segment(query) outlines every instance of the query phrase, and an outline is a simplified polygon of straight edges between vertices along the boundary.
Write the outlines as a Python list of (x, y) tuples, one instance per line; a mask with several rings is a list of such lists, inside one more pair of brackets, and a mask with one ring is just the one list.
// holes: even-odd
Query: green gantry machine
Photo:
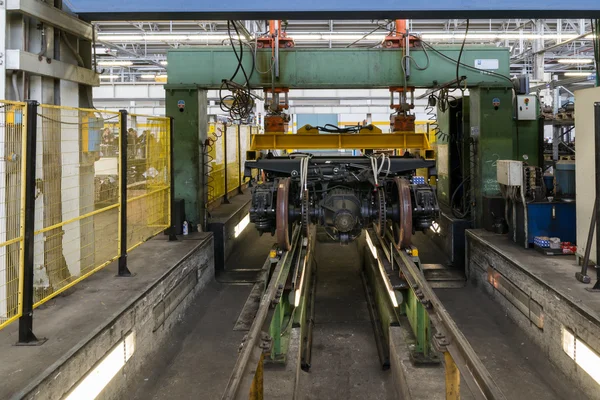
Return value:
[[(440, 130), (448, 135), (438, 135), (438, 196), (442, 207), (450, 208), (454, 191), (463, 192), (470, 208), (474, 226), (479, 227), (487, 223), (485, 218), (501, 196), (496, 180), (496, 159), (523, 159), (524, 154), (531, 165), (539, 165), (539, 121), (517, 121), (514, 116), (513, 89), (509, 78), (510, 59), (508, 49), (491, 46), (466, 46), (460, 57), (461, 63), (458, 75), (466, 77), (467, 96), (458, 91), (459, 105), (437, 113)], [(206, 220), (205, 205), (207, 199), (203, 153), (203, 145), (207, 138), (208, 121), (207, 110), (207, 90), (219, 89), (223, 79), (229, 79), (239, 63), (230, 47), (203, 47), (171, 50), (168, 54), (168, 83), (166, 87), (166, 114), (175, 118), (174, 164), (175, 180), (175, 197), (184, 199), (188, 220), (205, 226)], [(276, 87), (295, 89), (364, 89), (396, 87), (404, 85), (404, 74), (401, 64), (404, 53), (399, 49), (316, 49), (292, 48), (279, 51), (279, 77), (273, 81), (272, 74), (253, 73), (250, 79), (251, 87), (258, 89)], [(456, 79), (456, 61), (459, 57), (460, 46), (439, 46), (436, 52), (418, 47), (410, 49), (410, 56), (416, 64), (428, 67), (423, 70), (412, 68), (407, 81), (407, 85), (419, 88), (436, 88)], [(271, 62), (271, 49), (261, 49), (256, 52), (255, 62), (259, 71), (267, 70)], [(242, 62), (248, 72), (252, 70), (252, 57), (245, 56)], [(477, 69), (482, 62), (498, 66), (494, 70)], [(457, 167), (463, 172), (458, 175), (453, 172)], [(456, 141), (459, 130), (461, 139)]]

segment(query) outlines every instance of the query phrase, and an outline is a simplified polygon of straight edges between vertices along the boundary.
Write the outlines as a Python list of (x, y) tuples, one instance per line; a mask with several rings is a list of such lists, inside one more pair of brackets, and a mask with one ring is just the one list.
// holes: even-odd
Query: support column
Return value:
[(166, 114), (176, 120), (177, 130), (173, 146), (173, 158), (172, 165), (174, 176), (174, 197), (185, 201), (185, 219), (193, 225), (205, 229), (207, 220), (206, 206), (208, 201), (208, 192), (206, 182), (206, 176), (207, 170), (206, 157), (208, 133), (208, 102), (207, 91), (191, 87), (180, 89), (166, 89)]

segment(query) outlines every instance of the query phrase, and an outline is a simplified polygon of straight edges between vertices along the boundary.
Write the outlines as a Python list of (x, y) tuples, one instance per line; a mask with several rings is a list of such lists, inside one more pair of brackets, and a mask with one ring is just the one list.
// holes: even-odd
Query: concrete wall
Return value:
[[(600, 338), (597, 334), (600, 330), (600, 321), (595, 317), (587, 313), (583, 307), (575, 306), (553, 289), (515, 265), (516, 261), (509, 260), (506, 256), (479, 241), (472, 233), (467, 232), (467, 274), (470, 284), (475, 285), (491, 296), (506, 310), (507, 314), (542, 350), (546, 357), (564, 373), (572, 384), (577, 386), (592, 399), (600, 399), (600, 388), (598, 383), (569, 357), (563, 349), (563, 326), (575, 332), (578, 337), (593, 349), (600, 349)], [(538, 328), (531, 320), (488, 282), (488, 267), (491, 267), (527, 295), (530, 303), (537, 303), (543, 308), (543, 329)]]
[(62, 398), (107, 354), (132, 331), (135, 336), (135, 349), (131, 357), (100, 394), (100, 399), (121, 399), (128, 398), (128, 384), (145, 363), (168, 339), (171, 331), (195, 297), (214, 276), (213, 243), (212, 235), (169, 271), (158, 281), (116, 315), (113, 320), (82, 341), (79, 346), (54, 365), (50, 366), (45, 374), (35, 386), (30, 388), (23, 398), (41, 400), (46, 399), (50, 400)]

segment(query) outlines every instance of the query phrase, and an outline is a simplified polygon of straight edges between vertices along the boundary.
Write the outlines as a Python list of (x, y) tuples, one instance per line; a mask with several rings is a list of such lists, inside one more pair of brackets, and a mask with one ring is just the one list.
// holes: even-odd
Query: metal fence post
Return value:
[(237, 130), (237, 147), (238, 169), (238, 194), (243, 194), (242, 186), (243, 180), (242, 164), (241, 149), (241, 125), (238, 125)]
[(120, 134), (119, 138), (120, 148), (119, 150), (120, 156), (120, 225), (119, 223), (120, 253), (118, 263), (118, 276), (123, 277), (129, 277), (133, 276), (127, 266), (127, 157), (128, 141), (127, 118), (128, 114), (127, 110), (119, 110), (120, 116)]
[(597, 280), (592, 288), (586, 288), (587, 291), (600, 292), (600, 268), (598, 268), (598, 261), (600, 254), (600, 176), (600, 102), (594, 103), (595, 135), (595, 186), (596, 184), (595, 193), (596, 197), (595, 200), (596, 216), (595, 214), (596, 221), (595, 225), (596, 235), (596, 268)]
[(228, 153), (227, 138), (227, 126), (225, 123), (224, 128), (223, 134), (224, 154), (224, 190), (223, 203), (225, 204), (229, 204), (230, 202), (228, 198), (228, 156), (227, 151)]
[(19, 320), (19, 336), (17, 345), (39, 345), (44, 343), (47, 339), (38, 339), (33, 332), (34, 279), (34, 231), (35, 209), (36, 185), (36, 156), (37, 134), (37, 115), (38, 103), (35, 101), (27, 101), (26, 118), (27, 125), (26, 136), (23, 140), (26, 140), (26, 153), (24, 156), (26, 160), (26, 181), (21, 183), (25, 185), (25, 193), (24, 238), (24, 263), (22, 315)]
[(173, 163), (174, 157), (174, 118), (169, 116), (169, 156), (168, 154), (169, 159), (168, 163), (169, 167), (170, 189), (169, 193), (170, 205), (170, 220), (169, 237), (169, 241), (176, 241), (177, 239), (176, 235), (175, 212), (175, 183)]

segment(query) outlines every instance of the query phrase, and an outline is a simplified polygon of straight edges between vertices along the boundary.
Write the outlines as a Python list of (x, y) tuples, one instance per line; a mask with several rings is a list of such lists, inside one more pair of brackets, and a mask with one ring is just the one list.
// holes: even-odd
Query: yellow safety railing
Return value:
[(131, 113), (128, 118), (127, 155), (127, 233), (128, 252), (169, 227), (170, 219), (170, 173), (171, 169), (170, 160), (170, 118), (158, 117), (150, 117)]
[(0, 266), (0, 329), (19, 318), (22, 314), (23, 260), (24, 220), (24, 185), (20, 184), (25, 181), (25, 161), (24, 157), (26, 142), (26, 103), (0, 101)]
[[(246, 153), (250, 146), (250, 135), (258, 133), (258, 127), (247, 125), (227, 125), (220, 123), (210, 123), (208, 129), (210, 144), (208, 148), (208, 157), (207, 161), (208, 167), (208, 204), (216, 204), (227, 194), (235, 190), (245, 183), (243, 179), (244, 168), (244, 164), (246, 160)], [(227, 171), (227, 184), (225, 184), (225, 171)]]
[(46, 105), (40, 105), (38, 109), (36, 184), (34, 251), (34, 308), (42, 304), (115, 260), (119, 255), (119, 168), (118, 145), (120, 125), (120, 113)]
[[(31, 319), (31, 310), (46, 302), (119, 258), (145, 241), (168, 228), (170, 224), (171, 178), (170, 119), (106, 111), (0, 100), (0, 329), (26, 315)], [(128, 133), (122, 136), (123, 116), (127, 115)], [(126, 187), (122, 173), (124, 165), (127, 169)], [(127, 219), (122, 221), (124, 205), (127, 205)], [(35, 149), (27, 140), (36, 137)], [(34, 178), (36, 183), (29, 187), (27, 181)], [(25, 209), (26, 200), (33, 207)], [(32, 232), (32, 241), (25, 242)], [(120, 249), (125, 238), (127, 245)]]

